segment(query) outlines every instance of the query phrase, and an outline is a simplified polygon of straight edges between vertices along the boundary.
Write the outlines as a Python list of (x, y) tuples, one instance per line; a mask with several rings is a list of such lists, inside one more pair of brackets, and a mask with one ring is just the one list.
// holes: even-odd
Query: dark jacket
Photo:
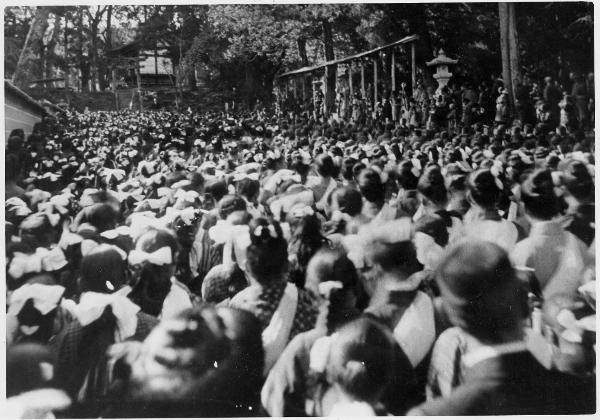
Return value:
[(465, 373), (464, 383), (453, 391), (448, 397), (437, 399), (423, 404), (408, 414), (439, 415), (493, 415), (590, 414), (595, 412), (595, 379), (585, 380), (564, 373), (546, 370), (527, 350), (483, 360), (469, 368)]

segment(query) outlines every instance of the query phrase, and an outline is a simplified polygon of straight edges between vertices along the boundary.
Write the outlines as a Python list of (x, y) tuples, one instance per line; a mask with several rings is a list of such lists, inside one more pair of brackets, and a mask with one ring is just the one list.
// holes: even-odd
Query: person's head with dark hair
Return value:
[(148, 417), (246, 417), (257, 413), (260, 402), (260, 389), (262, 382), (263, 355), (260, 323), (250, 313), (229, 308), (214, 308), (209, 305), (185, 310), (170, 320), (163, 320), (139, 347), (135, 347), (117, 362), (118, 367), (115, 384), (110, 401), (115, 401), (108, 409), (110, 416), (123, 417), (135, 416)]
[(440, 289), (444, 307), (452, 323), (461, 328), (484, 343), (492, 344), (522, 339), (522, 322), (526, 313), (526, 296), (512, 266), (507, 253), (499, 246), (490, 242), (470, 241), (451, 247), (436, 270), (436, 279)]
[(8, 348), (6, 356), (6, 397), (9, 398), (30, 391), (38, 389), (51, 387), (53, 377), (54, 357), (49, 348), (41, 344), (35, 343), (21, 343)]
[(334, 176), (335, 172), (335, 164), (331, 156), (323, 153), (317, 156), (314, 161), (315, 167), (317, 172), (321, 177), (326, 178)]
[(24, 141), (22, 137), (16, 136), (10, 136), (7, 142), (6, 151), (8, 154), (13, 153), (19, 153), (23, 148)]
[(502, 182), (492, 174), (491, 170), (487, 169), (480, 169), (469, 174), (466, 181), (467, 191), (467, 196), (472, 205), (478, 206), (485, 210), (492, 210), (496, 209), (497, 204), (500, 199)]
[(392, 379), (392, 371), (390, 367), (394, 363), (396, 347), (395, 341), (390, 331), (376, 321), (368, 318), (359, 318), (347, 324), (338, 331), (331, 344), (327, 373), (337, 391), (343, 395), (341, 399), (366, 403), (374, 406), (379, 403)]
[(322, 315), (321, 319), (326, 323), (327, 331), (332, 332), (358, 315), (356, 307), (360, 284), (357, 271), (353, 263), (342, 250), (320, 249), (313, 256), (307, 266), (305, 288), (314, 292), (315, 296), (320, 296), (327, 301), (321, 308)]
[(448, 244), (449, 238), (448, 228), (443, 217), (436, 214), (432, 214), (430, 215), (426, 215), (416, 221), (413, 227), (414, 231), (426, 234), (432, 237), (436, 244), (444, 248)]
[(77, 224), (80, 225), (84, 223), (88, 223), (94, 227), (100, 232), (114, 229), (117, 225), (118, 213), (112, 205), (107, 203), (97, 203), (83, 209), (76, 219)]
[(332, 212), (339, 211), (353, 217), (358, 215), (361, 213), (362, 205), (362, 200), (361, 193), (356, 189), (348, 187), (340, 187), (335, 189), (329, 197), (329, 205)]
[(21, 138), (23, 142), (25, 139), (25, 133), (23, 129), (21, 128), (16, 128), (18, 129), (13, 129), (10, 134), (9, 137), (10, 138), (14, 136)]
[(369, 295), (378, 290), (414, 290), (412, 283), (408, 280), (410, 276), (423, 268), (418, 261), (415, 247), (412, 241), (412, 222), (410, 218), (406, 217), (384, 223), (370, 229), (364, 234), (364, 254), (365, 264), (371, 269), (366, 273), (365, 286)]
[(418, 182), (417, 189), (422, 198), (423, 205), (438, 208), (443, 208), (447, 202), (448, 198), (447, 191), (444, 178), (438, 165), (431, 165), (426, 167)]
[(562, 170), (561, 179), (566, 195), (572, 197), (579, 202), (586, 203), (594, 201), (594, 181), (586, 166), (583, 162), (575, 160), (570, 160), (565, 162), (561, 162), (558, 167), (559, 170)]
[(525, 207), (526, 215), (531, 218), (544, 221), (549, 220), (558, 214), (559, 210), (559, 200), (554, 190), (554, 185), (551, 172), (547, 170), (543, 169), (530, 173), (521, 185), (521, 199)]
[(48, 248), (56, 238), (56, 233), (51, 224), (47, 214), (43, 213), (35, 213), (26, 217), (21, 223), (19, 227), (19, 235), (23, 244), (31, 248), (33, 252), (37, 247)]
[(357, 181), (358, 187), (361, 194), (368, 202), (375, 203), (382, 203), (385, 198), (385, 186), (381, 179), (380, 173), (371, 168), (365, 168), (358, 174)]
[(5, 178), (7, 182), (14, 182), (18, 180), (20, 170), (18, 157), (15, 154), (7, 153), (5, 157)]
[(101, 244), (88, 251), (81, 260), (79, 286), (81, 292), (112, 293), (120, 289), (127, 282), (126, 273), (127, 266), (125, 258), (126, 253), (113, 245)]
[(413, 172), (413, 165), (411, 161), (402, 161), (398, 166), (396, 179), (400, 188), (404, 190), (417, 190), (418, 178)]
[(250, 221), (249, 228), (251, 242), (246, 251), (246, 271), (250, 277), (251, 281), (265, 285), (275, 282), (284, 281), (284, 275), (288, 269), (288, 246), (286, 241), (283, 236), (283, 232), (279, 223), (273, 221), (271, 222), (264, 218), (257, 218)]
[(288, 245), (288, 251), (290, 263), (290, 281), (300, 287), (304, 287), (306, 267), (312, 256), (320, 249), (329, 242), (321, 233), (321, 222), (312, 209), (312, 208), (300, 205), (291, 208), (286, 218), (290, 227), (290, 237)]
[(226, 195), (228, 191), (226, 182), (222, 180), (212, 180), (205, 183), (205, 192), (212, 195), (213, 198), (218, 202)]
[(254, 180), (249, 178), (244, 178), (237, 182), (236, 187), (236, 193), (245, 198), (247, 202), (254, 203), (257, 198), (260, 191), (260, 184), (258, 180)]
[(153, 316), (157, 316), (161, 313), (164, 300), (171, 289), (171, 278), (174, 274), (178, 250), (178, 244), (176, 239), (170, 232), (163, 230), (150, 229), (137, 238), (134, 249), (129, 253), (129, 263), (133, 272), (133, 289), (129, 296), (132, 301), (141, 307), (142, 311)]
[(246, 203), (242, 197), (235, 195), (226, 195), (219, 201), (218, 205), (219, 217), (224, 220), (228, 218), (231, 215), (238, 212), (245, 212), (247, 208)]
[(342, 163), (342, 167), (340, 168), (341, 174), (343, 178), (346, 182), (353, 182), (355, 177), (353, 170), (353, 166), (354, 167), (356, 163), (356, 159), (349, 157), (344, 159)]

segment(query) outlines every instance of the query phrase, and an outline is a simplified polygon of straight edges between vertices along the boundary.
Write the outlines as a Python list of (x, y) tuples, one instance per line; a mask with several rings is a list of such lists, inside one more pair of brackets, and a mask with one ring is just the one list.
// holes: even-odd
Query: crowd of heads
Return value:
[[(307, 113), (293, 114), (150, 111), (67, 112), (37, 124), (29, 136), (15, 129), (7, 139), (5, 205), (7, 317), (7, 394), (12, 415), (26, 417), (47, 415), (89, 417), (345, 416), (349, 415), (575, 413), (594, 409), (595, 327), (594, 141), (568, 124), (538, 129), (504, 121), (455, 126), (394, 123), (388, 118), (315, 118)], [(469, 362), (481, 348), (504, 349), (521, 344), (531, 359), (494, 386), (473, 387)], [(506, 392), (515, 378), (537, 365), (551, 394), (524, 388), (530, 401)], [(560, 394), (562, 380), (579, 396), (566, 401), (545, 397)], [(496, 405), (491, 395), (512, 403)]]

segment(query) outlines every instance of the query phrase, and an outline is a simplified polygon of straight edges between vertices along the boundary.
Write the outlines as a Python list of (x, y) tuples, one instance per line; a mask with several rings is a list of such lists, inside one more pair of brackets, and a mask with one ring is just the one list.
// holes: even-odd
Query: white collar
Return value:
[(463, 356), (462, 360), (465, 367), (469, 368), (484, 360), (497, 357), (502, 355), (521, 352), (526, 350), (526, 345), (525, 341), (515, 341), (499, 345), (487, 346), (487, 345), (474, 349)]

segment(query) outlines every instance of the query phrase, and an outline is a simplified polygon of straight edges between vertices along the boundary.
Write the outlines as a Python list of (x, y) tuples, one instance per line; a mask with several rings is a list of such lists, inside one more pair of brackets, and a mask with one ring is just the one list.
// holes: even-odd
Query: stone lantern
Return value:
[(440, 49), (437, 56), (432, 60), (426, 63), (427, 67), (436, 66), (436, 73), (432, 76), (438, 81), (438, 87), (435, 93), (440, 93), (441, 91), (448, 83), (453, 74), (448, 71), (448, 66), (452, 64), (453, 65), (458, 63), (458, 60), (452, 59), (447, 57), (443, 49)]

